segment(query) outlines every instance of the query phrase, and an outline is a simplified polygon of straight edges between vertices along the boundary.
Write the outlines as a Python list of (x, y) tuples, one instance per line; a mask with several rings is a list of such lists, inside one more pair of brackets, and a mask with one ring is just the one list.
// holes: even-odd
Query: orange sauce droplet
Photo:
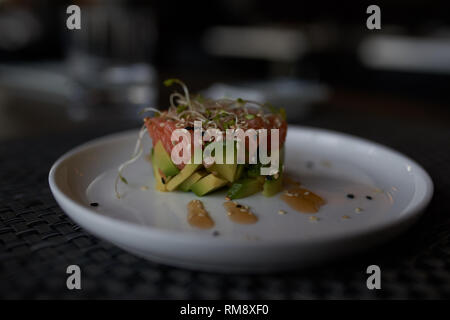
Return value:
[(304, 188), (299, 187), (297, 188), (292, 188), (284, 192), (281, 198), (292, 208), (298, 211), (305, 213), (317, 213), (320, 207), (326, 203), (325, 200), (316, 194)]
[(227, 211), (227, 214), (231, 221), (242, 224), (252, 224), (257, 222), (258, 220), (257, 216), (252, 213), (247, 206), (244, 206), (237, 203), (230, 201), (226, 201), (223, 205)]
[(199, 200), (193, 200), (188, 203), (187, 207), (188, 211), (188, 216), (187, 218), (190, 225), (202, 229), (208, 229), (214, 227), (214, 222), (205, 209), (202, 202)]

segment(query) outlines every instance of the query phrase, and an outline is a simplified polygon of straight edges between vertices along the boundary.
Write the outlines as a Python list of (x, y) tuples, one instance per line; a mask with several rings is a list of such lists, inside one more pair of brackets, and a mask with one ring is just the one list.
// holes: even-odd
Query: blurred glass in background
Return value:
[(119, 116), (136, 118), (139, 110), (150, 104), (156, 104), (155, 81), (156, 71), (149, 61), (154, 50), (156, 38), (156, 27), (153, 12), (150, 8), (125, 7), (118, 5), (96, 4), (83, 8), (83, 29), (70, 32), (70, 36), (66, 51), (66, 63), (69, 77), (75, 81), (79, 94), (73, 102), (72, 114), (75, 119), (87, 119), (91, 111), (108, 105), (109, 112)]

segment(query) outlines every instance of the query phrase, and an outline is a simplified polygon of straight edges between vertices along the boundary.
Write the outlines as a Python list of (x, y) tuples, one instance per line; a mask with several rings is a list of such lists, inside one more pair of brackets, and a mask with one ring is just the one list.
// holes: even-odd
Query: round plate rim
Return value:
[[(289, 125), (289, 131), (309, 131), (316, 134), (332, 135), (341, 139), (367, 144), (393, 154), (407, 161), (413, 168), (415, 173), (421, 176), (425, 182), (425, 193), (420, 201), (412, 207), (408, 207), (401, 217), (393, 221), (386, 221), (379, 225), (362, 230), (354, 231), (345, 236), (324, 236), (319, 239), (275, 239), (266, 240), (262, 239), (257, 242), (244, 242), (238, 239), (219, 237), (212, 237), (208, 234), (182, 233), (172, 230), (164, 230), (151, 226), (144, 226), (116, 219), (108, 216), (100, 215), (88, 206), (81, 204), (62, 191), (57, 184), (56, 177), (57, 170), (67, 161), (78, 153), (120, 138), (125, 139), (132, 134), (137, 134), (137, 130), (133, 129), (106, 135), (81, 144), (60, 156), (52, 166), (49, 173), (48, 179), (51, 191), (60, 206), (66, 205), (71, 207), (71, 212), (63, 211), (70, 217), (78, 223), (78, 215), (85, 219), (89, 219), (95, 224), (100, 224), (124, 233), (133, 234), (138, 238), (152, 238), (160, 241), (181, 242), (185, 244), (196, 244), (208, 239), (207, 245), (248, 246), (268, 246), (288, 244), (293, 245), (309, 245), (314, 243), (346, 240), (365, 235), (377, 233), (389, 228), (394, 228), (415, 221), (422, 213), (431, 200), (434, 190), (434, 186), (431, 177), (417, 162), (405, 155), (391, 148), (370, 140), (331, 130), (305, 126)], [(94, 233), (93, 228), (85, 227)]]

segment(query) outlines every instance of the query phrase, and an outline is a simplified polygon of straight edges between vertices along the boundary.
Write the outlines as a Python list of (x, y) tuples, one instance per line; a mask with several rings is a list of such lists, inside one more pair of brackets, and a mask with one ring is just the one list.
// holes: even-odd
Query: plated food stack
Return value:
[[(282, 176), (284, 143), (287, 131), (287, 126), (284, 110), (256, 102), (239, 99), (222, 99), (218, 100), (206, 99), (200, 96), (191, 96), (183, 83), (176, 79), (165, 81), (165, 85), (180, 84), (184, 90), (183, 94), (176, 92), (170, 96), (170, 107), (164, 111), (155, 110), (154, 116), (145, 118), (145, 125), (152, 140), (153, 146), (151, 157), (157, 191), (192, 191), (198, 196), (202, 196), (223, 187), (229, 187), (227, 196), (231, 199), (243, 198), (261, 191), (264, 195), (269, 196), (273, 195), (280, 191), (282, 186)], [(243, 163), (214, 163), (208, 165), (204, 162), (197, 164), (193, 163), (176, 165), (171, 158), (172, 151), (178, 142), (172, 142), (172, 133), (177, 129), (186, 129), (190, 134), (192, 143), (194, 135), (194, 124), (200, 120), (202, 135), (208, 129), (218, 129), (223, 132), (228, 129), (256, 129), (267, 129), (267, 146), (270, 151), (270, 129), (278, 129), (279, 139), (279, 150), (274, 150), (280, 154), (280, 164), (278, 172), (272, 175), (260, 175), (262, 165), (258, 158), (255, 164)], [(202, 149), (211, 141), (202, 141)]]

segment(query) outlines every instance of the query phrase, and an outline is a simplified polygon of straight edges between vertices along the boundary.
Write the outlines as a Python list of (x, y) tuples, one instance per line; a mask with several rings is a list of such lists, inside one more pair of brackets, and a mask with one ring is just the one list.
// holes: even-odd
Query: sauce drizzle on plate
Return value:
[(317, 213), (320, 207), (326, 203), (325, 200), (316, 194), (306, 189), (301, 187), (291, 188), (286, 191), (282, 194), (281, 199), (284, 201), (292, 208), (303, 213)]
[(257, 222), (258, 220), (257, 216), (252, 213), (249, 209), (248, 206), (244, 206), (232, 201), (228, 201), (223, 204), (227, 212), (227, 214), (231, 221), (242, 224), (252, 224)]
[(187, 204), (188, 214), (187, 219), (190, 225), (202, 229), (208, 229), (214, 227), (214, 222), (205, 209), (202, 202), (199, 200), (192, 200)]

